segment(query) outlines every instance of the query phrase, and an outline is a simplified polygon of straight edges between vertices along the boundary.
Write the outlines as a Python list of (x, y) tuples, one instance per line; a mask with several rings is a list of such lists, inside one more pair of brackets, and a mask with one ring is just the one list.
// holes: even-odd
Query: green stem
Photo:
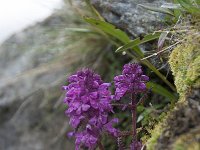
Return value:
[(98, 145), (99, 149), (101, 150), (105, 150), (101, 142), (99, 140)]
[(136, 123), (136, 116), (137, 118), (136, 114), (137, 116), (136, 111), (137, 103), (136, 105), (135, 95), (133, 94), (131, 94), (131, 103), (133, 107), (132, 110), (132, 123), (133, 137), (133, 141), (136, 141), (137, 140), (137, 136)]
[(152, 70), (155, 74), (163, 80), (163, 82), (164, 82), (175, 92), (176, 92), (176, 88), (167, 80), (165, 76), (161, 73), (147, 60), (144, 60), (140, 62), (142, 63)]

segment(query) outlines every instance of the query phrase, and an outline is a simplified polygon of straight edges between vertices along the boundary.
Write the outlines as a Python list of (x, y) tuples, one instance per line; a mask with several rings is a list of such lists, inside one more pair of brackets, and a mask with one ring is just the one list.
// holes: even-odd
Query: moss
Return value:
[(173, 145), (173, 150), (199, 150), (200, 148), (200, 144), (199, 140), (200, 138), (200, 126), (187, 133), (182, 135), (178, 138), (176, 140)]
[[(150, 130), (151, 136), (152, 137), (148, 139), (146, 143), (147, 149), (148, 150), (155, 150), (155, 148), (157, 144), (158, 140), (160, 137), (160, 136), (168, 126), (169, 122), (168, 123), (169, 119), (169, 118), (174, 117), (174, 113), (176, 113), (177, 109), (178, 111), (180, 107), (184, 107), (186, 105), (186, 101), (182, 100), (178, 102), (177, 103), (177, 104), (166, 113), (162, 113), (161, 115), (161, 119), (160, 123), (157, 124), (151, 132)], [(172, 120), (174, 120), (173, 118)]]
[(177, 90), (180, 95), (179, 101), (174, 108), (170, 111), (168, 113), (165, 117), (154, 129), (151, 133), (151, 138), (147, 141), (146, 145), (148, 150), (152, 150), (157, 149), (158, 139), (160, 139), (161, 135), (166, 138), (167, 136), (167, 139), (173, 138), (178, 139), (175, 143), (173, 148), (175, 149), (173, 150), (195, 149), (193, 150), (200, 148), (198, 147), (198, 143), (193, 143), (187, 147), (185, 145), (186, 142), (183, 142), (182, 138), (184, 138), (184, 136), (179, 138), (175, 137), (171, 137), (171, 136), (174, 131), (175, 134), (174, 128), (170, 127), (176, 120), (177, 114), (181, 113), (181, 111), (188, 107), (188, 104), (186, 100), (186, 96), (192, 88), (200, 86), (200, 78), (199, 80), (200, 72), (200, 49), (198, 44), (194, 44), (193, 45), (192, 40), (189, 36), (187, 42), (177, 46), (173, 51), (171, 54), (170, 59), (170, 63), (174, 77), (175, 77), (175, 84), (177, 88)]
[(157, 143), (157, 141), (160, 135), (160, 132), (161, 134), (163, 130), (162, 126), (164, 125), (161, 124), (159, 124), (155, 126), (154, 130), (152, 130), (151, 134), (151, 138), (147, 141), (146, 146), (147, 146), (147, 150), (154, 150)]
[(199, 86), (200, 84), (200, 78), (199, 80), (200, 74), (200, 45), (197, 43), (200, 43), (200, 38), (194, 39), (191, 38), (193, 37), (188, 36), (186, 42), (179, 45), (174, 49), (170, 56), (169, 62), (175, 79), (175, 84), (177, 88), (177, 90), (180, 95), (180, 96), (184, 96), (188, 91), (191, 87)]
[[(147, 150), (158, 150), (162, 149), (167, 150), (200, 150), (200, 124), (199, 126), (200, 119), (199, 115), (200, 99), (200, 22), (200, 16), (187, 15), (182, 18), (181, 22), (176, 25), (175, 33), (172, 33), (175, 40), (174, 42), (180, 41), (180, 44), (175, 47), (169, 57), (169, 62), (172, 73), (174, 77), (174, 82), (180, 97), (179, 96), (179, 100), (175, 105), (173, 109), (172, 107), (160, 122), (159, 122), (151, 132), (151, 137), (146, 141)], [(178, 32), (183, 30), (186, 32)]]
[[(170, 57), (170, 63), (174, 77), (175, 77), (175, 84), (177, 88), (177, 90), (180, 95), (179, 101), (171, 111), (169, 111), (162, 121), (157, 125), (151, 133), (151, 138), (147, 141), (146, 145), (148, 150), (152, 150), (156, 149), (158, 143), (158, 139), (164, 134), (163, 138), (164, 137), (167, 137), (167, 139), (174, 138), (176, 137), (171, 137), (171, 133), (176, 131), (172, 128), (170, 127), (176, 120), (177, 115), (180, 109), (183, 110), (185, 109), (183, 108), (187, 108), (188, 104), (186, 100), (186, 96), (193, 87), (199, 87), (200, 85), (200, 81), (199, 77), (200, 73), (200, 52), (199, 45), (192, 44), (192, 40), (191, 42), (190, 39), (187, 42), (176, 47), (173, 51)], [(177, 150), (184, 150), (185, 146), (181, 144), (181, 141), (177, 141), (177, 143), (174, 149)]]

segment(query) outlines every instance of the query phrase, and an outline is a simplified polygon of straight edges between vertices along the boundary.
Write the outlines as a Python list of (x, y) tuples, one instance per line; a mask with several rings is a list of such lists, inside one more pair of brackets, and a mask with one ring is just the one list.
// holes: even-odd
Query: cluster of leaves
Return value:
[[(180, 16), (186, 13), (189, 14), (196, 15), (200, 15), (200, 0), (174, 0), (174, 2), (172, 3), (167, 3), (163, 4), (160, 8), (150, 6), (142, 5), (138, 5), (144, 8), (149, 10), (158, 12), (166, 14), (171, 16), (170, 19), (174, 23), (176, 23)], [(166, 20), (164, 21), (169, 21), (167, 20)]]

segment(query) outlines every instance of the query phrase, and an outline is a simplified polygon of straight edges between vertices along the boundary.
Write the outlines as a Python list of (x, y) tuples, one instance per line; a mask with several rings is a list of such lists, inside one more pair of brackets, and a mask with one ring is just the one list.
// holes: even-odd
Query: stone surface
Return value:
[[(172, 72), (174, 76), (174, 82), (176, 86), (177, 91), (179, 95), (179, 101), (175, 104), (174, 108), (169, 111), (165, 119), (159, 122), (160, 128), (159, 132), (156, 128), (152, 131), (152, 136), (147, 143), (147, 149), (152, 150), (158, 150), (162, 149), (167, 150), (175, 150), (179, 149), (184, 150), (194, 149), (195, 150), (199, 150), (200, 136), (200, 74), (200, 47), (199, 26), (199, 16), (194, 16), (196, 17), (191, 17), (189, 22), (185, 17), (185, 22), (178, 24), (178, 29), (181, 30), (184, 26), (186, 21), (190, 25), (192, 24), (194, 30), (187, 30), (181, 37), (177, 32), (176, 35), (179, 40), (184, 38), (184, 42), (181, 43), (175, 46), (169, 57), (169, 62)], [(193, 23), (190, 24), (190, 20)]]
[[(172, 0), (91, 0), (91, 1), (94, 6), (105, 19), (108, 22), (114, 25), (127, 33), (131, 39), (133, 39), (137, 37), (143, 38), (146, 34), (165, 28), (165, 26), (163, 22), (164, 16), (164, 14), (156, 12), (151, 11), (141, 7), (139, 4), (146, 5), (144, 6), (160, 7), (167, 2), (169, 2)], [(167, 65), (167, 61), (164, 55), (163, 60), (164, 61), (160, 61), (160, 54), (159, 56), (155, 56), (149, 59), (153, 65), (157, 68), (162, 68), (162, 69), (165, 73), (169, 72), (169, 65)], [(150, 55), (156, 51), (157, 51), (156, 46), (156, 42), (155, 45), (151, 43), (146, 43), (142, 45), (140, 45), (141, 50), (145, 53), (145, 57), (146, 56)], [(152, 50), (156, 50), (154, 51), (152, 53)]]
[(162, 27), (162, 23), (161, 19), (162, 15), (159, 13), (150, 11), (140, 7), (138, 4), (141, 4), (149, 6), (159, 7), (167, 1), (168, 0), (92, 0), (92, 3), (95, 7), (106, 20), (107, 21), (111, 23), (125, 31), (134, 37), (138, 36), (154, 31), (159, 28)]

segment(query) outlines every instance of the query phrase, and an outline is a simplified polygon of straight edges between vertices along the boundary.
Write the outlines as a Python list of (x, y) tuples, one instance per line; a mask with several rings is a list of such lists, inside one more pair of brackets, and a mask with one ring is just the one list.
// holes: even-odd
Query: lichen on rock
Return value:
[(191, 87), (196, 87), (200, 85), (200, 45), (197, 43), (200, 43), (200, 37), (196, 39), (192, 39), (194, 38), (190, 36), (188, 36), (185, 43), (183, 43), (177, 46), (173, 51), (170, 56), (169, 62), (175, 79), (175, 83), (177, 90), (180, 95), (180, 96), (184, 96), (187, 92)]
[(199, 127), (193, 129), (188, 133), (181, 135), (174, 143), (174, 145), (173, 150), (198, 150), (200, 149), (200, 145), (199, 141), (200, 137), (200, 126), (197, 126)]
[(194, 21), (197, 19), (192, 18), (190, 24), (193, 28), (189, 28), (185, 34), (181, 34), (177, 36), (177, 40), (181, 40), (180, 44), (175, 47), (170, 55), (169, 59), (169, 63), (173, 74), (175, 83), (179, 97), (179, 101), (175, 104), (174, 108), (169, 111), (166, 116), (154, 129), (151, 133), (151, 138), (146, 142), (147, 149), (152, 150), (161, 150), (159, 149), (168, 150), (195, 150), (200, 149), (200, 124), (199, 126), (200, 118), (200, 44), (199, 23)]

